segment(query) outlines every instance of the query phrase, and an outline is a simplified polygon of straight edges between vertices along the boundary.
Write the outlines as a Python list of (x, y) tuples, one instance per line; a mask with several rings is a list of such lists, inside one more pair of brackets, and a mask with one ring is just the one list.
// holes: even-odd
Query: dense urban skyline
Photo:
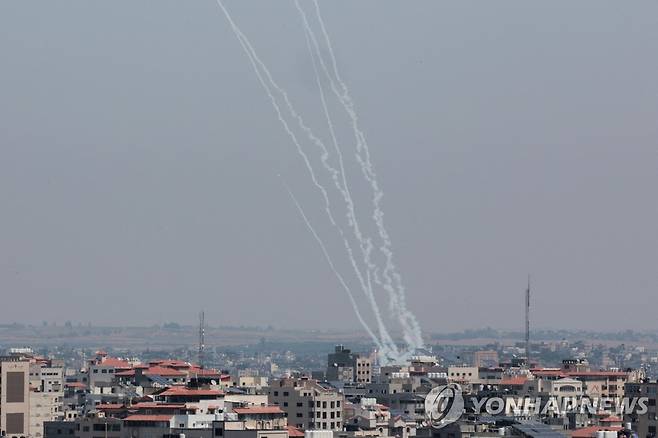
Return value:
[[(310, 328), (359, 327), (348, 302), (276, 176), (282, 173), (335, 253), (340, 250), (300, 161), (280, 126), (215, 2), (86, 2), (82, 0), (40, 4), (16, 1), (0, 2), (0, 51), (3, 61), (0, 101), (0, 276), (4, 293), (2, 320), (38, 323), (47, 320), (146, 325), (171, 322), (194, 324), (199, 310), (205, 307), (208, 324), (279, 326)], [(470, 327), (522, 328), (526, 274), (533, 275), (533, 328), (656, 329), (658, 237), (657, 169), (658, 59), (655, 55), (658, 7), (655, 3), (572, 2), (463, 4), (465, 3), (321, 2), (340, 64), (356, 100), (385, 194), (384, 207), (410, 307), (426, 331), (455, 331)], [(321, 126), (321, 114), (302, 32), (292, 2), (246, 2), (225, 2), (313, 126)], [(360, 205), (367, 202), (367, 192), (355, 192)], [(615, 300), (620, 300), (616, 313), (606, 313)]]

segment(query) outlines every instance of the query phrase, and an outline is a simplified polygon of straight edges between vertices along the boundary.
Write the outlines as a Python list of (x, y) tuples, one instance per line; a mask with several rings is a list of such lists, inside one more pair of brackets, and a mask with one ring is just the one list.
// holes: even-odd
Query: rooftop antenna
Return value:
[(198, 356), (198, 360), (199, 366), (202, 370), (204, 367), (205, 339), (205, 316), (204, 311), (201, 311), (199, 315), (199, 335)]
[(525, 345), (526, 361), (526, 365), (529, 369), (530, 365), (530, 294), (531, 282), (530, 275), (528, 275), (528, 282), (526, 291), (525, 296)]

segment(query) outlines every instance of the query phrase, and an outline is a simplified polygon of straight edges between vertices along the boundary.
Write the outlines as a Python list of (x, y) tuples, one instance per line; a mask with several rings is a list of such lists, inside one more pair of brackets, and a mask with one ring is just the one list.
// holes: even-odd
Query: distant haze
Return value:
[[(359, 327), (347, 300), (277, 177), (280, 173), (294, 190), (341, 265), (341, 246), (322, 212), (322, 203), (214, 0), (0, 1), (0, 318), (3, 322), (80, 321), (84, 323), (146, 325), (173, 321), (192, 325), (203, 307), (209, 324), (312, 328)], [(658, 279), (658, 3), (650, 1), (451, 2), (325, 1), (321, 4), (343, 75), (355, 98), (384, 193), (386, 219), (407, 289), (407, 301), (425, 330), (451, 331), (486, 326), (523, 329), (523, 290), (529, 273), (533, 276), (533, 326), (597, 329), (657, 329)], [(291, 1), (225, 1), (228, 8), (314, 129), (327, 136), (300, 21)], [(355, 188), (361, 213), (370, 203), (364, 186)], [(341, 133), (344, 151), (354, 150), (344, 124)], [(359, 174), (350, 168), (356, 186)]]

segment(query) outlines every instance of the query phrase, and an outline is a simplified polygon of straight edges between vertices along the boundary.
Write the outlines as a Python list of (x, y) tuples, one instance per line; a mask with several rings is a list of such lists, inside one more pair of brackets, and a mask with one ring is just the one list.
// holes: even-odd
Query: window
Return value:
[(297, 413), (296, 416), (298, 418), (302, 418), (303, 416), (303, 414), (301, 413)]
[[(7, 403), (23, 403), (25, 400), (25, 373), (21, 371), (9, 371), (7, 374)], [(21, 428), (20, 432), (13, 432), (16, 433), (23, 433), (23, 421), (21, 418)], [(7, 429), (7, 434), (11, 433)]]
[(284, 397), (288, 397), (289, 396), (289, 392), (288, 391), (284, 391), (283, 394)]
[(279, 394), (279, 392), (278, 391), (274, 391), (274, 396), (278, 396)]
[(336, 401), (336, 407), (339, 408), (340, 408), (341, 404), (341, 403), (340, 401)]
[(297, 402), (296, 405), (298, 407), (303, 407), (303, 403), (301, 402)]
[(283, 402), (283, 406), (286, 407), (288, 407), (288, 402)]
[(219, 427), (214, 429), (214, 435), (217, 436), (223, 436), (223, 429)]
[(333, 401), (330, 402), (330, 406), (333, 410), (335, 407), (335, 402)]
[(107, 374), (108, 370), (106, 369), (102, 369), (101, 372), (103, 374)]
[[(8, 434), (15, 434), (24, 433), (24, 413), (6, 413), (6, 419), (5, 432)], [(17, 374), (25, 374), (21, 372)], [(9, 372), (6, 374), (10, 374)]]

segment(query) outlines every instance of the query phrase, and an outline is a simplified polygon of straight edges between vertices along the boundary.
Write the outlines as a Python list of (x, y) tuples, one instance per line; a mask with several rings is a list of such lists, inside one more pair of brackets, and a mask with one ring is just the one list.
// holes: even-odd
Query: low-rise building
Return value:
[(309, 429), (334, 430), (341, 430), (343, 426), (343, 415), (344, 396), (333, 387), (307, 378), (285, 378), (273, 381), (267, 392), (269, 404), (279, 406), (287, 415), (289, 424), (302, 430)]

